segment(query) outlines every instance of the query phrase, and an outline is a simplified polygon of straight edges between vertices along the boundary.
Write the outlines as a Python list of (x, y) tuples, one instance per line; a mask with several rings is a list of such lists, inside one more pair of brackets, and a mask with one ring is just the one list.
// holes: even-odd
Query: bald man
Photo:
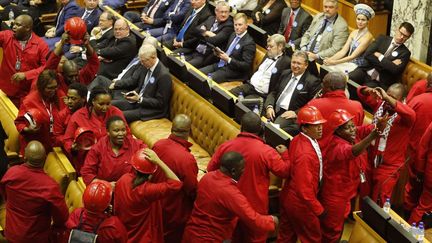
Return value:
[[(198, 168), (196, 160), (190, 151), (191, 144), (188, 139), (191, 129), (191, 120), (187, 115), (181, 114), (177, 114), (173, 120), (171, 135), (166, 139), (162, 139), (155, 143), (153, 149), (157, 154), (167, 165), (183, 182), (183, 188), (178, 192), (163, 199), (163, 214), (164, 236), (165, 242), (181, 242), (184, 229), (187, 221), (191, 213), (196, 193)], [(166, 180), (163, 171), (159, 168), (154, 175), (154, 182), (162, 182)]]
[(46, 153), (43, 145), (37, 141), (30, 141), (25, 149), (25, 163), (11, 167), (6, 173), (0, 183), (0, 192), (6, 202), (6, 221), (5, 236), (8, 241), (17, 243), (36, 242), (49, 242), (55, 228), (62, 227), (68, 218), (68, 210), (66, 206), (64, 198), (60, 191), (59, 185), (50, 177), (45, 173), (43, 169), (46, 157)]
[(114, 79), (128, 64), (135, 56), (137, 53), (136, 40), (135, 35), (130, 33), (130, 29), (127, 23), (124, 19), (118, 19), (114, 24), (113, 30), (115, 38), (110, 39), (107, 45), (103, 48), (98, 49), (97, 52), (98, 57), (101, 62), (100, 69), (99, 67), (98, 75), (102, 75), (109, 79)]
[(46, 57), (49, 51), (47, 44), (32, 31), (33, 25), (33, 19), (28, 15), (20, 15), (15, 19), (14, 24), (11, 30), (0, 31), (0, 47), (3, 48), (3, 61), (0, 67), (0, 89), (3, 90), (17, 107), (19, 107), (21, 98), (23, 98), (29, 92), (32, 81), (37, 79), (39, 75), (44, 69), (46, 62)]

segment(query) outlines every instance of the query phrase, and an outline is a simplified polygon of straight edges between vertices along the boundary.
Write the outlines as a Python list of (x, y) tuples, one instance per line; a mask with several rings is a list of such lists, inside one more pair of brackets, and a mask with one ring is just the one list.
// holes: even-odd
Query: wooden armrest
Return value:
[(39, 17), (39, 19), (41, 22), (42, 23), (47, 23), (54, 22), (57, 15), (57, 13), (51, 13), (47, 14), (44, 14)]

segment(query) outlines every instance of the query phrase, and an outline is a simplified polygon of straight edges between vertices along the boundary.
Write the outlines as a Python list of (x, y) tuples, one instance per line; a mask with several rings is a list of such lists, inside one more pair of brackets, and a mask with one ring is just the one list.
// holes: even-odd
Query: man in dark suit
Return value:
[(280, 78), (282, 72), (290, 67), (290, 58), (283, 53), (286, 44), (284, 36), (278, 34), (274, 34), (268, 38), (267, 43), (267, 53), (263, 60), (258, 69), (252, 76), (249, 82), (237, 87), (230, 90), (230, 92), (237, 96), (241, 93), (248, 98), (256, 98), (261, 97), (265, 99), (268, 93), (274, 90), (278, 87)]
[(190, 9), (191, 5), (191, 0), (174, 0), (174, 1), (166, 11), (165, 11), (163, 19), (165, 23), (163, 26), (149, 30), (151, 35), (155, 37), (164, 45), (165, 40), (172, 40), (177, 34), (180, 29), (185, 16)]
[(129, 11), (124, 14), (124, 17), (128, 19), (138, 27), (144, 30), (149, 29), (160, 27), (165, 24), (164, 17), (165, 12), (169, 8), (173, 1), (171, 0), (152, 0), (142, 9), (141, 15), (135, 11)]
[(81, 8), (78, 12), (78, 16), (82, 18), (85, 22), (87, 26), (87, 32), (90, 33), (94, 27), (98, 26), (99, 20), (99, 18), (102, 13), (98, 6), (98, 1), (96, 0), (84, 0), (84, 8)]
[(306, 11), (301, 7), (301, 0), (289, 0), (289, 4), (287, 3), (288, 7), (284, 8), (282, 14), (281, 21), (278, 33), (284, 35), (287, 44), (294, 44), (297, 49), (300, 47), (301, 38), (306, 31), (309, 27), (312, 21), (312, 16)]
[(112, 39), (114, 39), (113, 27), (115, 20), (115, 18), (113, 14), (109, 12), (105, 11), (100, 15), (99, 19), (99, 23), (98, 27), (93, 28), (91, 32), (90, 43), (92, 46), (96, 51), (100, 49), (105, 48)]
[(393, 38), (388, 36), (379, 36), (367, 49), (365, 53), (365, 64), (357, 68), (348, 75), (350, 79), (360, 84), (363, 84), (370, 87), (380, 87), (385, 90), (392, 84), (400, 80), (402, 74), (410, 59), (411, 53), (404, 44), (411, 36), (414, 32), (414, 28), (409, 22), (403, 22), (396, 31)]
[(291, 70), (287, 70), (281, 75), (279, 87), (271, 92), (268, 95), (264, 105), (266, 108), (266, 115), (268, 119), (274, 120), (274, 124), (279, 124), (280, 128), (286, 131), (293, 136), (297, 135), (299, 132), (299, 128), (296, 122), (297, 115), (297, 111), (312, 99), (321, 87), (321, 81), (307, 71), (308, 63), (308, 57), (306, 51), (297, 51), (292, 55), (291, 66)]
[[(228, 3), (224, 1), (219, 1), (216, 5), (215, 11), (215, 15), (208, 18), (202, 25), (197, 27), (201, 33), (200, 37), (201, 41), (200, 43), (192, 53), (186, 56), (186, 60), (195, 67), (200, 68), (217, 61), (217, 58), (213, 54), (213, 47), (217, 46), (223, 48), (226, 46), (228, 39), (233, 32), (233, 22), (229, 14), (230, 12), (230, 7)], [(210, 46), (206, 43), (209, 43), (213, 46)]]
[(132, 91), (126, 92), (123, 98), (117, 100), (113, 100), (112, 104), (116, 106), (123, 111), (125, 117), (128, 123), (138, 120), (148, 120), (162, 118), (168, 116), (169, 104), (172, 92), (172, 80), (168, 69), (161, 63), (157, 57), (156, 49), (153, 45), (145, 44), (140, 48), (139, 55), (140, 61), (142, 65), (140, 65), (141, 70), (140, 72), (136, 72), (129, 78), (123, 79), (116, 82), (109, 88), (118, 89), (132, 89)]
[(216, 63), (212, 64), (200, 69), (203, 73), (211, 75), (213, 80), (219, 83), (227, 81), (231, 79), (238, 79), (247, 80), (250, 76), (250, 70), (252, 69), (252, 65), (256, 50), (256, 46), (254, 40), (247, 32), (247, 16), (243, 13), (237, 13), (234, 18), (234, 33), (230, 36), (227, 47), (225, 52), (218, 48), (215, 49), (215, 53), (220, 60)]
[(130, 34), (130, 30), (127, 22), (123, 19), (118, 19), (114, 25), (114, 36), (115, 38), (110, 41), (107, 46), (103, 48), (96, 51), (101, 62), (99, 70), (98, 75), (102, 75), (110, 79), (115, 78), (127, 65), (133, 58), (136, 54), (137, 50), (136, 45), (136, 40), (134, 35)]
[(191, 3), (192, 9), (190, 9), (186, 15), (176, 36), (172, 41), (168, 40), (167, 44), (168, 48), (172, 49), (184, 48), (185, 51), (189, 50), (190, 53), (195, 49), (199, 42), (200, 30), (195, 27), (199, 26), (212, 15), (210, 10), (205, 0), (192, 0)]

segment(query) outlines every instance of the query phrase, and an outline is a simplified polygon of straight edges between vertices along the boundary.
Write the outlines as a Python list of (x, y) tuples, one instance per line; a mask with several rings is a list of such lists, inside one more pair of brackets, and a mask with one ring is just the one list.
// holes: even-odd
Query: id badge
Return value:
[(366, 181), (366, 177), (363, 171), (360, 171), (360, 181), (361, 183), (365, 183)]
[(21, 67), (21, 61), (19, 60), (17, 60), (15, 66), (16, 71), (20, 71)]
[(52, 133), (53, 133), (53, 129), (54, 121), (51, 115), (50, 119), (50, 123), (49, 132)]

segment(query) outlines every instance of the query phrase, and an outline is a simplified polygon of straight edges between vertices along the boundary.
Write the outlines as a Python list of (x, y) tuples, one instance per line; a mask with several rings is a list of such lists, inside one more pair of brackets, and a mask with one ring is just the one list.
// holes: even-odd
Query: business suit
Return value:
[(95, 50), (96, 51), (103, 48), (107, 47), (109, 43), (114, 42), (115, 39), (112, 27), (111, 29), (107, 31), (98, 39), (92, 39), (91, 38), (90, 43)]
[(307, 71), (303, 74), (294, 90), (290, 100), (289, 105), (287, 110), (280, 108), (280, 110), (276, 112), (278, 108), (276, 104), (277, 101), (291, 80), (293, 76), (291, 70), (286, 70), (281, 76), (279, 85), (276, 89), (269, 93), (263, 107), (269, 108), (267, 107), (272, 106), (276, 113), (275, 123), (280, 125), (281, 128), (289, 133), (289, 134), (294, 135), (298, 134), (298, 126), (295, 118), (287, 119), (280, 117), (286, 111), (292, 111), (296, 112), (302, 107), (310, 101), (321, 88), (321, 81), (315, 76), (311, 74)]
[[(200, 34), (199, 30), (195, 27), (199, 26), (212, 15), (212, 14), (207, 4), (196, 14), (196, 15), (187, 29), (184, 35), (183, 42), (183, 48), (191, 50), (195, 49), (199, 42), (199, 38), (198, 37)], [(182, 23), (179, 28), (178, 34), (186, 23), (188, 19), (192, 14), (194, 10), (195, 9), (190, 9), (187, 13)], [(171, 41), (168, 45), (169, 48), (173, 50), (172, 45), (173, 41)], [(178, 40), (176, 41), (180, 41), (182, 40)]]
[[(295, 16), (289, 39), (287, 42), (291, 41), (295, 44), (296, 48), (299, 48), (301, 40), (301, 39), (304, 34), (308, 29), (311, 24), (312, 20), (312, 16), (306, 11), (301, 7), (300, 6), (297, 13)], [(283, 10), (282, 14), (281, 21), (279, 28), (278, 33), (284, 35), (286, 30), (287, 25), (289, 21), (291, 13), (291, 7), (287, 7)], [(294, 26), (294, 21), (296, 24), (296, 26)]]
[(136, 40), (135, 36), (133, 34), (129, 34), (129, 36), (119, 39), (113, 38), (108, 44), (105, 48), (99, 49), (97, 51), (98, 56), (100, 56), (109, 61), (101, 61), (99, 70), (98, 75), (102, 75), (110, 79), (114, 78), (124, 69), (137, 53)]
[[(218, 61), (217, 57), (213, 53), (213, 49), (205, 43), (207, 42), (217, 47), (222, 48), (226, 46), (228, 41), (229, 36), (233, 33), (234, 29), (233, 26), (233, 22), (230, 16), (226, 21), (218, 24), (216, 29), (212, 31), (217, 36), (209, 37), (205, 37), (200, 35), (200, 44), (206, 45), (205, 54), (200, 53), (195, 49), (190, 55), (186, 56), (186, 60), (195, 67), (200, 68), (215, 62)], [(200, 30), (202, 26), (205, 26), (205, 29), (211, 31), (211, 29), (216, 20), (216, 16), (212, 16), (201, 25), (196, 27)]]
[[(365, 52), (365, 64), (356, 68), (356, 69), (349, 74), (350, 79), (360, 84), (364, 84), (370, 87), (375, 87), (379, 86), (386, 89), (392, 84), (400, 80), (402, 74), (410, 59), (411, 53), (407, 47), (403, 44), (392, 51), (392, 53), (380, 61), (374, 54), (375, 52), (379, 52), (384, 55), (391, 43), (393, 38), (388, 36), (381, 35), (369, 46)], [(379, 73), (379, 80), (372, 80), (370, 75), (366, 72), (375, 68)], [(392, 62), (397, 59), (400, 59), (402, 63), (398, 66)]]
[[(238, 41), (230, 56), (231, 62), (227, 63), (222, 67), (218, 68), (218, 62), (199, 69), (206, 74), (211, 73), (213, 80), (219, 83), (227, 81), (231, 79), (237, 79), (246, 80), (250, 77), (250, 73), (256, 50), (256, 45), (252, 37), (247, 33)], [(229, 47), (236, 37), (236, 33), (234, 33), (230, 36), (225, 52), (229, 49)]]
[[(342, 49), (349, 35), (348, 27), (346, 22), (341, 15), (336, 15), (336, 20), (333, 21), (327, 24), (327, 26), (322, 35), (321, 42), (317, 43), (318, 49), (317, 53), (321, 59), (333, 56), (337, 52)], [(319, 32), (322, 25), (325, 17), (324, 13), (319, 13), (314, 17), (312, 22), (310, 26), (301, 39), (300, 46), (301, 50), (311, 51), (307, 49), (309, 44), (313, 42), (314, 40), (315, 33)]]
[[(150, 31), (151, 35), (157, 38), (163, 44), (164, 40), (172, 40), (180, 29), (180, 25), (184, 19), (185, 15), (189, 10), (191, 6), (190, 0), (174, 0), (170, 7), (165, 11), (163, 19), (165, 25), (158, 28), (151, 29)], [(164, 32), (165, 26), (167, 26), (166, 34)]]
[[(91, 31), (94, 27), (98, 26), (99, 22), (99, 17), (102, 13), (102, 11), (98, 8), (100, 7), (96, 7), (87, 18), (84, 19), (85, 22), (87, 26), (87, 32), (90, 33), (91, 33)], [(78, 16), (82, 18), (83, 17), (86, 10), (85, 8), (81, 8), (78, 12)]]
[(143, 8), (142, 13), (146, 13), (148, 16), (150, 13), (149, 11), (153, 8), (157, 7), (152, 18), (153, 18), (153, 24), (147, 24), (143, 22), (141, 18), (141, 14), (138, 13), (134, 11), (129, 11), (124, 14), (125, 18), (126, 18), (132, 22), (137, 26), (142, 29), (148, 29), (155, 28), (163, 26), (165, 22), (163, 20), (165, 11), (169, 8), (173, 1), (171, 0), (152, 0)]
[[(252, 15), (253, 23), (267, 32), (268, 35), (272, 35), (276, 33), (277, 33), (280, 23), (282, 12), (285, 7), (287, 7), (286, 3), (282, 0), (277, 0), (271, 5), (269, 7), (266, 11), (262, 11), (264, 6), (267, 4), (268, 0), (262, 0), (258, 2), (258, 6), (256, 7), (252, 13)], [(260, 19), (259, 22), (256, 18), (256, 13), (260, 13)]]
[[(168, 116), (169, 104), (172, 93), (172, 80), (168, 69), (159, 61), (151, 75), (148, 83), (145, 87), (142, 101), (134, 103), (129, 103), (125, 98), (115, 100), (111, 103), (123, 111), (125, 117), (128, 123), (138, 120), (148, 120), (162, 118)], [(143, 65), (139, 65), (140, 72), (135, 71), (131, 77), (120, 80), (115, 83), (115, 89), (126, 89), (133, 90), (139, 94), (144, 83), (149, 69), (146, 69)]]
[[(290, 68), (290, 61), (291, 59), (287, 56), (282, 54), (277, 60), (273, 70), (271, 70), (272, 73), (270, 77), (268, 92), (267, 94), (260, 94), (250, 82), (245, 83), (242, 85), (234, 88), (230, 90), (230, 92), (237, 96), (242, 92), (245, 97), (251, 95), (266, 98), (268, 94), (269, 93), (275, 90), (279, 85), (281, 74), (286, 70)], [(266, 55), (260, 64), (260, 67), (268, 58), (268, 56)]]

